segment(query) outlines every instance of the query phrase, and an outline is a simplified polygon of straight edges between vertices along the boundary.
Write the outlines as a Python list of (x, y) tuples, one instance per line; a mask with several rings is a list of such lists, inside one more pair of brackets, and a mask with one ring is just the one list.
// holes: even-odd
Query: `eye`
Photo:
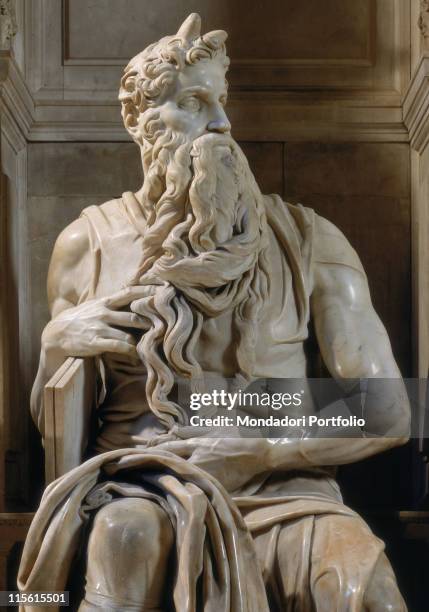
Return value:
[(222, 106), (226, 106), (227, 102), (227, 97), (226, 95), (222, 95), (219, 99), (219, 101)]
[(179, 107), (187, 111), (192, 112), (198, 112), (201, 108), (201, 104), (200, 100), (196, 97), (195, 96), (191, 96), (184, 99), (179, 103)]

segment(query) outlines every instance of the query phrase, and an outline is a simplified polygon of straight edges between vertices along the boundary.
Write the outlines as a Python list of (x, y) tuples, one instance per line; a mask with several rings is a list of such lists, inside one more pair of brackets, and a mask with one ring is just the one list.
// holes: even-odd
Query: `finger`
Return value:
[(131, 286), (117, 292), (111, 296), (105, 299), (105, 303), (107, 307), (112, 308), (120, 308), (127, 305), (134, 300), (142, 298), (152, 294), (153, 292), (151, 286)]
[(142, 329), (147, 330), (150, 326), (149, 322), (147, 322), (140, 316), (134, 313), (122, 312), (107, 310), (105, 314), (103, 314), (103, 319), (106, 323), (120, 327), (130, 327), (138, 329)]
[(137, 359), (138, 355), (135, 346), (123, 341), (117, 340), (107, 339), (101, 338), (97, 338), (91, 343), (92, 347), (96, 349), (100, 354), (105, 353), (117, 353), (122, 355), (126, 355)]
[(122, 330), (116, 328), (114, 327), (106, 326), (99, 332), (99, 336), (102, 339), (116, 340), (135, 346), (136, 340), (133, 335)]

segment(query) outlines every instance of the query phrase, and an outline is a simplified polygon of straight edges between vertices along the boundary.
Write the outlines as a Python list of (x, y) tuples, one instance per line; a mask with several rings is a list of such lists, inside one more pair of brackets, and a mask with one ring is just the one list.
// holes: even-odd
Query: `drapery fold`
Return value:
[[(188, 462), (165, 451), (153, 449), (147, 450), (123, 449), (105, 453), (86, 462), (52, 483), (47, 488), (29, 531), (22, 557), (18, 578), (18, 586), (21, 591), (62, 591), (66, 589), (67, 580), (91, 513), (118, 495), (149, 498), (158, 503), (167, 511), (174, 525), (176, 534), (176, 578), (174, 582), (173, 598), (175, 609), (182, 612), (269, 612), (262, 576), (250, 533), (237, 507), (216, 479)], [(198, 600), (197, 583), (202, 580), (203, 601)], [(26, 606), (22, 610), (32, 612), (32, 606)], [(47, 612), (56, 608), (46, 607)], [(39, 612), (46, 609), (38, 607)]]

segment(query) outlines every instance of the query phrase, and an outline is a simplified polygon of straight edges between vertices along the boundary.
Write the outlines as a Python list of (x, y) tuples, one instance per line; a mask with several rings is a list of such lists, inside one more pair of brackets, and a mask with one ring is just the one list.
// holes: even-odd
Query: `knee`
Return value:
[(115, 609), (119, 610), (132, 609), (147, 609), (161, 609), (159, 604), (163, 596), (162, 592), (174, 538), (173, 528), (167, 515), (158, 504), (146, 499), (136, 498), (123, 498), (112, 501), (96, 513), (88, 541), (85, 598), (85, 606), (97, 606), (89, 609)]
[(165, 511), (157, 504), (149, 500), (137, 498), (126, 498), (113, 501), (99, 510), (94, 519), (93, 527), (90, 538), (98, 543), (103, 542), (118, 555), (123, 548), (129, 551), (133, 549), (140, 551), (150, 558), (159, 555), (160, 551), (166, 553), (171, 549), (174, 537), (172, 525)]

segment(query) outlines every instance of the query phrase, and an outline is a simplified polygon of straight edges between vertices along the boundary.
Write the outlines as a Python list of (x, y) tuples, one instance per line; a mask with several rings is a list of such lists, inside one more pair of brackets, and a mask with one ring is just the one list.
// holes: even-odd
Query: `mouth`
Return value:
[(190, 151), (191, 157), (196, 158), (200, 156), (203, 151), (207, 151), (207, 149), (221, 149), (218, 155), (220, 161), (228, 167), (231, 167), (233, 163), (233, 153), (235, 148), (235, 144), (230, 134), (210, 133), (205, 133), (194, 140), (192, 144), (191, 153)]

